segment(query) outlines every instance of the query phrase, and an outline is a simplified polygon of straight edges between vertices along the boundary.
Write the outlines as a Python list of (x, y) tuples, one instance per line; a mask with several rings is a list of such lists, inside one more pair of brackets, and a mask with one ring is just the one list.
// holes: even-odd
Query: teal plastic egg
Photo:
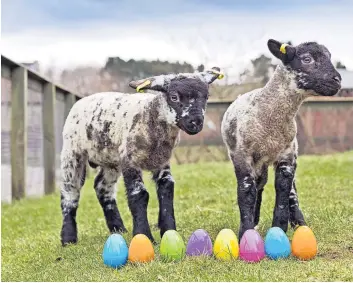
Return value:
[(111, 267), (116, 268), (117, 268), (123, 265), (127, 262), (128, 256), (128, 248), (124, 238), (119, 234), (114, 234), (110, 235), (105, 243), (103, 250), (103, 254), (102, 255), (104, 264)]
[(181, 260), (185, 255), (185, 250), (186, 250), (184, 242), (182, 238), (178, 232), (174, 230), (169, 230), (164, 233), (164, 234), (161, 241), (160, 248), (160, 252), (162, 259), (166, 260), (167, 261), (174, 261)]
[(289, 240), (287, 236), (281, 228), (277, 227), (274, 227), (270, 228), (265, 238), (265, 252), (268, 257), (272, 259), (286, 258), (290, 255), (291, 251), (291, 246)]

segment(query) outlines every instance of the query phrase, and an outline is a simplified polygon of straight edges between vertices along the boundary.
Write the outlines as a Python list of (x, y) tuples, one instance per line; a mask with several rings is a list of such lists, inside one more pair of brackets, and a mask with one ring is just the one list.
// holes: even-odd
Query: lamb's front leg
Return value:
[(237, 188), (238, 200), (238, 204), (240, 212), (240, 217), (239, 242), (243, 235), (246, 230), (250, 229), (254, 229), (255, 225), (254, 219), (254, 215), (257, 193), (254, 170), (246, 163), (245, 159), (239, 160), (232, 158), (233, 163), (237, 179), (238, 186)]
[(255, 226), (257, 226), (259, 222), (260, 214), (262, 199), (262, 194), (264, 190), (264, 186), (266, 185), (268, 177), (268, 167), (266, 166), (264, 166), (260, 175), (256, 180), (257, 194), (255, 209), (254, 220)]
[(289, 200), (290, 192), (292, 188), (295, 175), (295, 160), (289, 158), (287, 159), (282, 159), (275, 164), (275, 179), (276, 199), (274, 212), (272, 226), (280, 227), (285, 233), (288, 227), (289, 217)]
[(147, 236), (153, 243), (154, 241), (153, 236), (152, 236), (147, 216), (147, 208), (149, 199), (149, 195), (144, 185), (142, 178), (142, 174), (141, 170), (133, 168), (125, 168), (123, 171), (123, 176), (126, 188), (128, 203), (133, 219), (133, 235), (139, 234), (143, 234)]
[(174, 199), (174, 180), (171, 174), (169, 164), (162, 169), (153, 172), (153, 179), (156, 184), (157, 188), (157, 192), (159, 203), (159, 209), (158, 226), (160, 229), (161, 238), (167, 230), (176, 230), (176, 226), (174, 214), (173, 197)]

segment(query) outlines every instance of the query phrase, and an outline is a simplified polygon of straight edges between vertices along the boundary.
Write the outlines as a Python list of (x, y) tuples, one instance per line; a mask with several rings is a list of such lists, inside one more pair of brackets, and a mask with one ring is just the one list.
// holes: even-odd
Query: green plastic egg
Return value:
[(167, 261), (177, 261), (182, 259), (185, 255), (186, 248), (184, 242), (182, 238), (178, 232), (174, 230), (169, 230), (164, 233), (164, 234), (161, 241), (160, 248), (160, 252), (162, 259), (166, 260)]

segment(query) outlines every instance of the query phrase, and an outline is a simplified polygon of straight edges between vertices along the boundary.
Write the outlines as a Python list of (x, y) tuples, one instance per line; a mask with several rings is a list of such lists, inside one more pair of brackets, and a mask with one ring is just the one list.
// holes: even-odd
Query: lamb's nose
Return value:
[(341, 83), (341, 77), (339, 76), (334, 76), (333, 78), (337, 83)]
[(195, 118), (191, 120), (191, 124), (192, 124), (198, 127), (202, 125), (203, 123), (203, 118), (200, 116), (196, 116)]

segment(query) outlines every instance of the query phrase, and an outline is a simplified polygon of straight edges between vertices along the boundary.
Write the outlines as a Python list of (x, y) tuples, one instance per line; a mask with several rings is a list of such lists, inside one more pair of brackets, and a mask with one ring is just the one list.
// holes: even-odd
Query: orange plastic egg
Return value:
[(315, 257), (317, 253), (317, 242), (314, 234), (310, 228), (306, 226), (299, 226), (294, 233), (292, 241), (292, 251), (293, 255), (303, 260), (307, 260), (311, 259)]
[(154, 251), (153, 246), (151, 242), (148, 237), (142, 234), (138, 234), (133, 237), (133, 238), (130, 244), (128, 257), (129, 261), (134, 262), (149, 262), (153, 260), (154, 258)]

